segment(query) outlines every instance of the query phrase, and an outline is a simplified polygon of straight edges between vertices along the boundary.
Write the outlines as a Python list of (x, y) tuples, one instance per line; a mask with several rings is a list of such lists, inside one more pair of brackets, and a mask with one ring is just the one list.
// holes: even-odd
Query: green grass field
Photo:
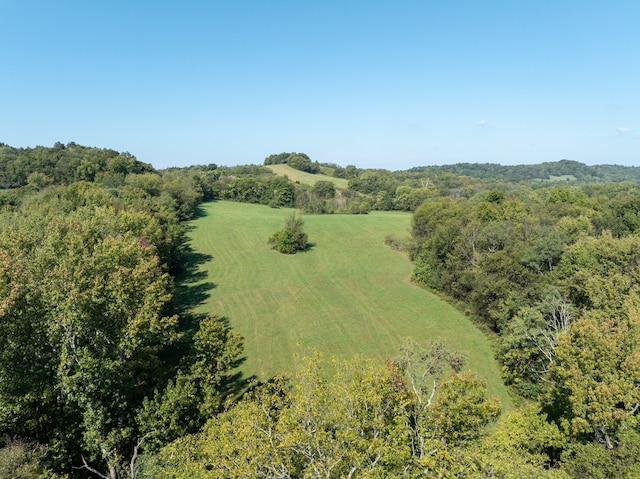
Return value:
[(219, 201), (202, 205), (202, 216), (192, 222), (191, 245), (195, 251), (213, 256), (200, 270), (209, 274), (203, 281), (216, 284), (199, 311), (227, 318), (234, 330), (245, 336), (245, 361), (241, 370), (246, 374), (266, 378), (289, 370), (297, 356), (317, 349), (327, 357), (350, 357), (358, 353), (365, 357), (386, 358), (396, 356), (403, 338), (411, 337), (420, 342), (441, 337), (450, 347), (466, 352), (469, 367), (487, 380), (491, 394), (499, 396), (506, 406), (510, 402), (487, 338), (462, 314), (436, 296), (410, 282), (412, 266), (406, 255), (384, 245), (386, 235), (402, 238), (409, 235), (411, 214), (396, 212), (374, 212), (368, 215), (304, 215), (305, 229), (313, 246), (309, 251), (293, 255), (283, 255), (270, 249), (266, 241), (272, 233), (284, 227), (284, 219), (293, 211), (288, 209), (272, 209), (265, 206)]
[(337, 178), (320, 174), (313, 174), (294, 169), (285, 164), (279, 164), (275, 165), (267, 165), (266, 167), (279, 176), (288, 176), (293, 181), (297, 181), (303, 184), (311, 185), (312, 186), (319, 181), (329, 181), (335, 184), (336, 187), (341, 188), (347, 188), (348, 184), (348, 180), (341, 178)]

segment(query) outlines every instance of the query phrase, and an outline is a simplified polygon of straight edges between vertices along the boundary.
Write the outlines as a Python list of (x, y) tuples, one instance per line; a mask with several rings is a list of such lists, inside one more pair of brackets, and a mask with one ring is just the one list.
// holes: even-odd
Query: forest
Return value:
[[(304, 153), (271, 154), (260, 165), (220, 166), (214, 164), (157, 170), (126, 152), (57, 143), (52, 147), (16, 148), (0, 143), (0, 478), (312, 478), (402, 477), (485, 478), (640, 478), (640, 178), (637, 168), (607, 165), (589, 166), (571, 161), (514, 166), (479, 164), (417, 167), (403, 172), (314, 162)], [(487, 394), (485, 383), (467, 370), (463, 352), (452, 350), (433, 338), (408, 338), (395, 357), (381, 361), (361, 357), (335, 361), (328, 376), (323, 365), (332, 359), (316, 355), (298, 359), (295, 373), (258, 382), (239, 377), (235, 368), (243, 358), (243, 340), (215, 310), (203, 315), (195, 312), (196, 285), (184, 281), (203, 259), (186, 241), (186, 231), (205, 201), (236, 201), (297, 210), (303, 214), (366, 214), (375, 210), (411, 211), (413, 219), (409, 237), (389, 239), (389, 244), (406, 252), (413, 264), (413, 281), (454, 304), (484, 330), (491, 341), (516, 407), (506, 408)], [(318, 176), (311, 185), (272, 172), (275, 164)]]

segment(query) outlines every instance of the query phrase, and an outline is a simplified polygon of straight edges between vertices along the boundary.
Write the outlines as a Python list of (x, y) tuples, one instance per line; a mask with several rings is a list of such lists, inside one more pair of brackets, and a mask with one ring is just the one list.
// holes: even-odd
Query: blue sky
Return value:
[(414, 166), (468, 162), (519, 164), (570, 159), (589, 164), (640, 165), (640, 1), (561, 1), (397, 0), (195, 1), (65, 1), (0, 0), (0, 142), (19, 147), (71, 142), (129, 152), (159, 168), (207, 163), (225, 165), (261, 163), (266, 156), (284, 151), (306, 152), (313, 160), (367, 168), (406, 169)]

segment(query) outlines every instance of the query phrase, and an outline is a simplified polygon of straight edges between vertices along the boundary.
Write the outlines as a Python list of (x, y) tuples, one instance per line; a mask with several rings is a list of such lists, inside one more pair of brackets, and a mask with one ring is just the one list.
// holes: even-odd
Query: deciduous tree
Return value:
[(301, 217), (297, 216), (294, 212), (285, 219), (285, 228), (275, 233), (269, 238), (268, 243), (275, 249), (281, 253), (290, 254), (294, 254), (299, 251), (304, 251), (308, 245), (308, 237), (303, 228), (304, 223)]
[(552, 384), (545, 402), (551, 417), (558, 421), (567, 432), (579, 438), (594, 439), (610, 449), (615, 448), (618, 434), (626, 427), (637, 426), (640, 407), (640, 314), (638, 297), (626, 302), (626, 310), (615, 317), (600, 313), (592, 313), (574, 322), (565, 333), (557, 338), (556, 359), (551, 365), (548, 377)]

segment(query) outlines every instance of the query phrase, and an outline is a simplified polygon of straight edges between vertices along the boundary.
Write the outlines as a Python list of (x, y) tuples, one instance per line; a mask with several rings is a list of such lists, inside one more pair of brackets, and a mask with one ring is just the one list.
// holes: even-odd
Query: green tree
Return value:
[(0, 479), (64, 479), (56, 474), (46, 467), (46, 448), (40, 445), (30, 443), (17, 439), (12, 440), (5, 440), (0, 450)]
[(637, 260), (637, 252), (640, 247), (640, 236), (632, 235), (620, 238), (613, 237), (610, 232), (605, 231), (598, 237), (582, 237), (570, 247), (560, 262), (559, 269), (560, 283), (567, 292), (569, 300), (580, 310), (599, 310), (611, 315), (616, 315), (624, 309), (626, 299), (631, 295), (640, 293), (640, 266)]
[(333, 199), (335, 195), (336, 191), (335, 184), (330, 181), (321, 180), (315, 183), (312, 188), (312, 191), (315, 196), (322, 199)]
[(554, 287), (545, 295), (543, 299), (534, 305), (521, 308), (511, 320), (500, 336), (500, 354), (503, 366), (503, 376), (508, 384), (512, 384), (523, 397), (536, 398), (541, 391), (541, 381), (556, 357), (557, 340), (560, 334), (567, 332), (571, 320), (572, 308), (566, 299)]
[(211, 420), (201, 435), (182, 439), (164, 450), (162, 456), (168, 465), (159, 472), (160, 477), (240, 478), (245, 477), (378, 477), (382, 474), (402, 474), (403, 462), (409, 458), (402, 431), (403, 425), (394, 420), (404, 397), (402, 390), (401, 373), (391, 364), (384, 368), (372, 367), (372, 363), (359, 360), (338, 363), (340, 371), (336, 380), (330, 383), (321, 374), (317, 357), (303, 359), (300, 366), (290, 382), (277, 378), (258, 386), (230, 410)]
[(34, 187), (35, 189), (40, 190), (52, 184), (54, 180), (46, 175), (40, 172), (36, 171), (28, 175), (27, 180), (28, 184)]
[(307, 155), (303, 153), (292, 153), (287, 160), (287, 164), (293, 168), (306, 172), (315, 174), (320, 172), (320, 168), (317, 162), (313, 163)]
[(118, 478), (127, 467), (139, 438), (135, 422), (135, 414), (152, 385), (162, 373), (160, 353), (176, 339), (176, 317), (166, 314), (172, 286), (171, 277), (162, 271), (156, 249), (150, 241), (126, 223), (136, 217), (99, 207), (81, 208), (63, 217), (31, 216), (21, 223), (0, 232), (0, 277), (3, 281), (0, 290), (0, 428), (3, 433), (38, 439), (49, 444), (50, 453), (62, 468), (68, 462), (93, 470), (106, 469), (105, 477)]
[(572, 478), (597, 479), (622, 478), (631, 479), (640, 478), (640, 433), (633, 429), (624, 429), (616, 439), (616, 447), (612, 450), (604, 448), (598, 443), (584, 443), (574, 442), (569, 444), (562, 456), (562, 467)]
[(476, 444), (458, 451), (455, 457), (455, 468), (458, 476), (476, 479), (493, 478), (518, 479), (524, 477), (534, 479), (567, 479), (571, 476), (561, 469), (558, 462), (560, 452), (566, 447), (566, 438), (554, 423), (549, 423), (533, 404), (504, 414), (490, 432)]
[[(200, 434), (182, 438), (165, 448), (160, 455), (161, 466), (149, 472), (160, 477), (199, 477), (206, 478), (277, 477), (350, 478), (361, 477), (448, 477), (455, 468), (455, 450), (478, 437), (482, 427), (494, 417), (497, 411), (495, 402), (485, 397), (483, 384), (464, 372), (444, 380), (436, 395), (412, 391), (401, 364), (392, 360), (382, 364), (357, 358), (349, 361), (337, 361), (331, 368), (337, 372), (328, 380), (317, 355), (302, 360), (290, 381), (279, 377), (257, 386), (229, 410), (211, 419)], [(432, 375), (445, 367), (444, 350), (437, 348), (425, 355), (425, 365), (415, 367), (429, 370)], [(429, 411), (418, 417), (412, 412), (417, 408)], [(421, 361), (421, 354), (411, 359)]]
[(193, 218), (197, 206), (202, 200), (204, 196), (204, 192), (196, 175), (190, 174), (188, 175), (177, 175), (173, 177), (169, 175), (163, 179), (162, 191), (173, 199), (174, 203), (174, 208), (180, 220), (188, 220)]
[(624, 428), (637, 426), (640, 406), (640, 316), (637, 297), (627, 302), (626, 311), (613, 318), (601, 313), (592, 313), (573, 322), (567, 332), (557, 336), (556, 360), (551, 364), (547, 378), (551, 385), (545, 403), (550, 416), (561, 424), (565, 431), (579, 438), (596, 440), (610, 449), (615, 448), (617, 437)]
[(308, 236), (303, 230), (304, 223), (301, 217), (297, 216), (294, 212), (285, 219), (285, 229), (275, 233), (269, 238), (268, 243), (275, 249), (281, 253), (290, 254), (294, 254), (299, 251), (304, 251), (308, 246)]
[(231, 369), (236, 366), (242, 350), (242, 337), (230, 331), (217, 317), (209, 317), (200, 321), (198, 330), (194, 335), (192, 353), (186, 360), (188, 367), (185, 372), (179, 370), (175, 378), (171, 379), (163, 391), (156, 390), (153, 399), (145, 399), (143, 407), (138, 415), (138, 420), (142, 434), (149, 435), (148, 445), (157, 448), (184, 435), (195, 433), (210, 419), (221, 410), (224, 397), (221, 386), (224, 379)]
[(269, 205), (273, 207), (289, 207), (293, 206), (295, 197), (295, 188), (293, 183), (286, 177), (277, 177), (277, 176), (270, 179), (267, 184), (271, 192), (272, 197), (269, 201)]

